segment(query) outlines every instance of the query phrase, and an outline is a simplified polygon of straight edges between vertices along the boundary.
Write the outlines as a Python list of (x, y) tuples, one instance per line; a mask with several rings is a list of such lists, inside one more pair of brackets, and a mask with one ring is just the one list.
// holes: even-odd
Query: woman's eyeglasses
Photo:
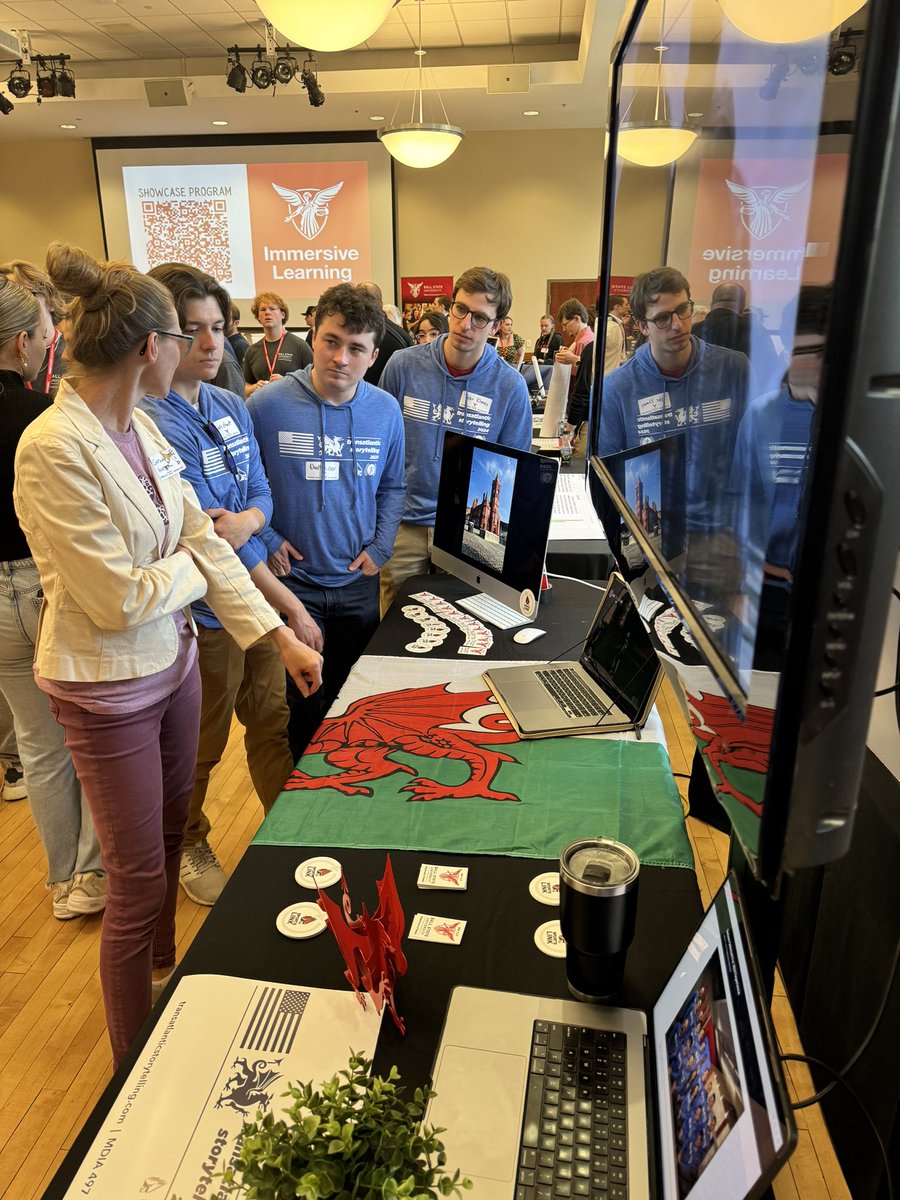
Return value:
[(182, 343), (181, 348), (181, 356), (185, 358), (190, 351), (194, 340), (194, 336), (157, 329), (150, 332), (155, 332), (160, 336), (177, 339)]

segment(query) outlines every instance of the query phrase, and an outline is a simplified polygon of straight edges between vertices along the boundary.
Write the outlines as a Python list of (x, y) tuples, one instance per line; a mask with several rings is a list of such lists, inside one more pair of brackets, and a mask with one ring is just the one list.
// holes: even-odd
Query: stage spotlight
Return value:
[(857, 50), (855, 45), (851, 42), (844, 41), (831, 50), (828, 61), (828, 71), (835, 76), (842, 76), (851, 73), (857, 64)]
[(57, 97), (58, 93), (57, 75), (55, 71), (48, 71), (45, 65), (41, 64), (38, 69), (36, 81), (37, 89), (39, 97), (44, 99)]
[(310, 105), (314, 107), (321, 107), (325, 102), (325, 96), (314, 73), (308, 66), (304, 66), (301, 76), (301, 80), (302, 86), (306, 89)]
[(22, 60), (18, 60), (15, 69), (11, 72), (7, 82), (7, 87), (11, 94), (17, 99), (24, 99), (30, 92), (32, 88), (32, 79), (29, 71), (23, 68)]
[(261, 90), (265, 90), (273, 86), (274, 78), (274, 73), (272, 65), (262, 54), (260, 49), (256, 59), (251, 65), (250, 77), (254, 86)]
[(74, 98), (76, 94), (76, 81), (74, 75), (70, 70), (64, 69), (58, 73), (56, 79), (58, 93), (59, 97)]
[(291, 55), (279, 54), (275, 63), (274, 70), (274, 76), (277, 82), (283, 85), (289, 84), (301, 70), (295, 58)]
[(239, 93), (244, 93), (247, 87), (248, 75), (246, 67), (240, 62), (239, 58), (229, 59), (230, 64), (226, 80), (227, 86)]
[(0, 114), (5, 116), (11, 114), (14, 108), (14, 106), (10, 100), (1, 93), (0, 94)]

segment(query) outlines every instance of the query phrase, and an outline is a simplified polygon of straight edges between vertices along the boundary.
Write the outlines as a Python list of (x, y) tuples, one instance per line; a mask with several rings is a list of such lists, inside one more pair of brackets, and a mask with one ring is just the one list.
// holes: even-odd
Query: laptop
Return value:
[(585, 640), (578, 662), (556, 662), (545, 664), (501, 667), (486, 671), (482, 675), (522, 739), (594, 732), (607, 733), (641, 728), (650, 714), (662, 677), (662, 669), (650, 639), (622, 577), (613, 572)]
[(433, 1070), (434, 1097), (425, 1120), (442, 1128), (448, 1166), (474, 1181), (473, 1200), (647, 1200), (751, 1200), (761, 1195), (795, 1147), (796, 1133), (736, 881), (731, 873), (721, 888), (651, 1012), (463, 987), (453, 989)]

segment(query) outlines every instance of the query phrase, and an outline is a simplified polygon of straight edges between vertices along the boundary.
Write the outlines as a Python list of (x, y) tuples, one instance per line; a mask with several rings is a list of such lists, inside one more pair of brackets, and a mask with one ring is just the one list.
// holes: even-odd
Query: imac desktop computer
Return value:
[(458, 604), (488, 622), (505, 629), (533, 622), (538, 610), (559, 465), (559, 460), (447, 431), (444, 437), (432, 556), (433, 563), (480, 590), (479, 595), (461, 599)]

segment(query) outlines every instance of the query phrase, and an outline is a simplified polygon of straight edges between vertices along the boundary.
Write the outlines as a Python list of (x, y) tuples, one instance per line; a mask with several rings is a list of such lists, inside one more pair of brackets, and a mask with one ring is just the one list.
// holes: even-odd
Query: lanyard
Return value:
[(279, 353), (287, 331), (285, 330), (282, 334), (277, 346), (274, 356), (274, 361), (270, 361), (267, 348), (267, 344), (265, 338), (263, 340), (263, 346), (264, 354), (269, 373), (269, 378), (271, 379), (278, 361)]
[[(57, 343), (60, 337), (59, 330), (54, 330), (54, 336), (47, 353), (47, 368), (42, 392), (49, 393), (52, 379)], [(25, 385), (28, 389), (33, 390), (33, 385), (30, 381), (25, 381)]]

